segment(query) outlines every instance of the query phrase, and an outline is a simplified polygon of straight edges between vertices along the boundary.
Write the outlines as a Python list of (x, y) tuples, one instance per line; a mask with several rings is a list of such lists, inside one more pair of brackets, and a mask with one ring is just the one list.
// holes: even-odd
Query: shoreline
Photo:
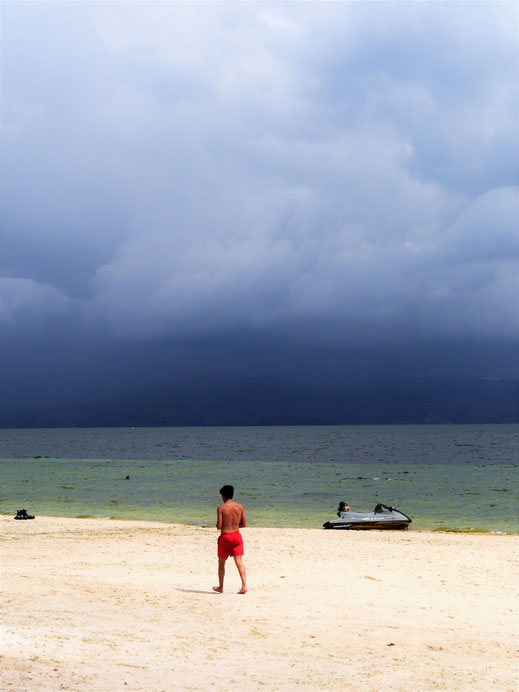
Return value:
[(243, 530), (249, 593), (236, 597), (239, 581), (234, 564), (228, 564), (224, 595), (216, 594), (210, 589), (216, 582), (216, 528), (148, 521), (44, 517), (18, 522), (5, 515), (0, 517), (2, 556), (4, 688), (95, 691), (197, 689), (203, 686), (236, 689), (328, 689), (403, 690), (516, 690), (514, 639), (517, 631), (516, 579), (519, 575), (517, 536), (417, 531), (331, 531), (306, 529), (248, 527)]
[[(417, 528), (411, 526), (404, 530), (373, 529), (332, 531), (334, 533), (340, 532), (353, 533), (370, 533), (375, 532), (405, 534), (409, 533), (432, 534), (488, 535), (503, 536), (519, 536), (519, 529), (515, 531), (496, 530), (473, 528), (463, 530), (456, 527), (428, 528)], [(154, 525), (167, 525), (183, 527), (204, 528), (214, 528), (214, 524), (205, 524), (185, 523), (160, 519), (133, 518), (110, 516), (98, 517), (85, 515), (81, 516), (51, 515), (36, 515), (34, 521), (38, 519), (72, 519), (80, 521), (90, 520), (95, 521), (126, 522), (142, 522)], [(261, 529), (306, 530), (325, 531), (321, 526), (262, 526), (254, 523), (250, 528)], [(5, 512), (0, 510), (0, 519), (13, 518), (16, 512)]]

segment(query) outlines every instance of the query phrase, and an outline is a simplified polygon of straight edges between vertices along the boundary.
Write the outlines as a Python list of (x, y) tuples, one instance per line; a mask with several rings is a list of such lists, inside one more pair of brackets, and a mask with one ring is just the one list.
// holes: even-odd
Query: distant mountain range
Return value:
[(519, 423), (519, 380), (494, 380), (445, 375), (424, 378), (365, 380), (339, 384), (314, 384), (287, 381), (266, 376), (236, 381), (221, 380), (185, 381), (114, 399), (73, 406), (48, 409), (39, 409), (3, 415), (0, 420), (0, 427), (78, 427), (256, 425), (384, 424), (493, 423)]

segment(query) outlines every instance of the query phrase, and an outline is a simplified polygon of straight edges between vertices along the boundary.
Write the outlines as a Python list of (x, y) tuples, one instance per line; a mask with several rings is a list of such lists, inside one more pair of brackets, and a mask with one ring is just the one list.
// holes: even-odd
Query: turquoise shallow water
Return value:
[(345, 499), (355, 511), (371, 511), (378, 501), (396, 506), (413, 518), (413, 529), (473, 530), (519, 532), (518, 504), (519, 426), (325, 426), (282, 428), (178, 428), (75, 430), (2, 430), (0, 436), (4, 458), (0, 460), (1, 481), (0, 512), (9, 514), (24, 506), (33, 514), (144, 519), (208, 525), (214, 524), (219, 487), (226, 482), (236, 485), (236, 499), (245, 503), (249, 524), (263, 526), (320, 527), (325, 520), (334, 516), (339, 500)]

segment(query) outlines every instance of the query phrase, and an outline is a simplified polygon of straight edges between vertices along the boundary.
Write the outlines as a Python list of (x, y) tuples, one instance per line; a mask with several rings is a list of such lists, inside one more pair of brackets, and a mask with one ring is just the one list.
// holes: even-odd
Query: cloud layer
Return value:
[(45, 327), (45, 318), (63, 319), (63, 328), (125, 339), (215, 338), (227, 333), (291, 334), (310, 343), (361, 343), (374, 339), (517, 338), (519, 330), (517, 257), (519, 253), (517, 167), (519, 118), (516, 7), (511, 3), (122, 3), (7, 3), (3, 9), (2, 140), (7, 177), (2, 200), (3, 246), (0, 315), (10, 334)]

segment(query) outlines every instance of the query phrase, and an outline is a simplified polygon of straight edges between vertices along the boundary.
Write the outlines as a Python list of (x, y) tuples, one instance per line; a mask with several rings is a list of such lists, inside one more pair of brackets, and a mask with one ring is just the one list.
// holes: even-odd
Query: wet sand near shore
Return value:
[(519, 537), (515, 536), (373, 531), (341, 532), (312, 529), (247, 528), (243, 531), (249, 592), (238, 596), (239, 578), (232, 560), (228, 562), (224, 594), (215, 594), (211, 587), (217, 583), (216, 529), (144, 522), (36, 517), (35, 521), (18, 521), (0, 516), (3, 617), (1, 664), (2, 689), (107, 691), (132, 690), (266, 689), (397, 690), (517, 690), (517, 598)]

